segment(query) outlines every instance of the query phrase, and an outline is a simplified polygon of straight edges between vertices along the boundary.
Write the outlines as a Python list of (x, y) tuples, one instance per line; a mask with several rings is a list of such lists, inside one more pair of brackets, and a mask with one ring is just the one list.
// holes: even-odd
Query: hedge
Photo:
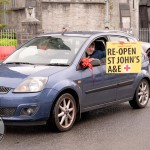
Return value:
[(17, 40), (15, 39), (0, 39), (0, 46), (13, 46), (17, 47)]

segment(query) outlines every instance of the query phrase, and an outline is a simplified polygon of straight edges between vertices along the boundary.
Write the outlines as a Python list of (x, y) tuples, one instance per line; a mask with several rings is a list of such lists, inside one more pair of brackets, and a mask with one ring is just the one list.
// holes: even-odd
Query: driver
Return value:
[(106, 52), (104, 51), (99, 50), (95, 50), (95, 44), (93, 41), (88, 48), (86, 50), (86, 57), (98, 59), (100, 60), (102, 58), (106, 57)]

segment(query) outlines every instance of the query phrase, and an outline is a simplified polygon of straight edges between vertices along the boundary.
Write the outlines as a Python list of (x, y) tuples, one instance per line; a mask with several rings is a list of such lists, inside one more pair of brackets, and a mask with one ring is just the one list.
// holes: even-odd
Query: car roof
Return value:
[(109, 35), (107, 34), (111, 35), (115, 35), (126, 36), (132, 37), (134, 38), (132, 35), (127, 33), (123, 31), (115, 30), (101, 30), (97, 31), (78, 31), (66, 32), (62, 33), (64, 32), (56, 32), (46, 33), (42, 35), (39, 36), (52, 36), (50, 35), (57, 36), (63, 35), (68, 36), (74, 36), (85, 37), (89, 37), (93, 35), (99, 34), (100, 35)]

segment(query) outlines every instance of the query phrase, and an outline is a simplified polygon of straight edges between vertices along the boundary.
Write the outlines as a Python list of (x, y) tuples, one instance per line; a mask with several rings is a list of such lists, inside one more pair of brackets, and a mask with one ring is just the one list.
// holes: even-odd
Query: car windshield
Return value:
[(80, 37), (75, 37), (67, 36), (61, 35), (63, 36), (48, 36), (38, 37), (33, 39), (24, 45), (7, 58), (3, 63), (10, 64), (29, 64), (52, 65), (56, 66), (70, 65), (83, 43), (85, 42), (86, 38)]

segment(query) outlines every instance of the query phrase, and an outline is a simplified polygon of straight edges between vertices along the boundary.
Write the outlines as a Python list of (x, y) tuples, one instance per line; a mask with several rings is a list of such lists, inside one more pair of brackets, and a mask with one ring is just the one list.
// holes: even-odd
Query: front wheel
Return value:
[(66, 131), (72, 128), (73, 125), (75, 121), (76, 117), (76, 105), (75, 100), (71, 94), (67, 93), (66, 93), (62, 95), (61, 95), (58, 99), (55, 105), (53, 110), (52, 117), (53, 124), (56, 129), (60, 131)]
[(135, 92), (135, 94), (133, 100), (129, 101), (129, 102), (132, 108), (133, 107), (135, 109), (143, 108), (147, 105), (149, 98), (150, 94), (149, 90), (150, 90), (148, 81), (144, 79), (142, 80), (141, 81), (138, 86)]

